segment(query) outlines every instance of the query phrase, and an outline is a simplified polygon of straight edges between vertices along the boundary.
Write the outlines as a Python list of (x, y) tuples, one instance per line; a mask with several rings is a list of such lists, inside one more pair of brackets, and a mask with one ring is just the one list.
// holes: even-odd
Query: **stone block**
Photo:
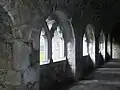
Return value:
[(14, 9), (14, 10), (9, 11), (9, 14), (13, 22), (13, 26), (16, 26), (22, 24), (20, 22), (20, 18), (18, 16), (18, 11)]
[(10, 11), (14, 9), (14, 4), (13, 6), (14, 2), (11, 1), (11, 2), (5, 4), (3, 7), (5, 10), (6, 11)]
[(34, 89), (32, 90), (39, 90), (39, 83), (37, 83), (34, 85)]
[(16, 39), (22, 39), (22, 35), (20, 30), (16, 31), (15, 30), (15, 35)]
[(21, 73), (19, 72), (14, 71), (10, 70), (7, 72), (6, 78), (5, 76), (5, 80), (7, 84), (16, 85), (20, 85), (22, 80), (21, 77)]
[(31, 30), (28, 25), (23, 25), (19, 27), (19, 31), (20, 30), (22, 34), (22, 38), (26, 41), (29, 41), (31, 37)]
[[(12, 10), (8, 11), (11, 12), (12, 15), (14, 19), (15, 22), (14, 25), (22, 25), (28, 22), (31, 20), (31, 9), (30, 8), (29, 9), (27, 5), (24, 5), (24, 3), (21, 1), (19, 0), (12, 1), (12, 5), (10, 6), (10, 8), (12, 8)], [(8, 6), (9, 7), (9, 5)], [(11, 7), (12, 6), (12, 7)], [(7, 8), (7, 7), (6, 7)]]
[(4, 88), (0, 86), (0, 90), (10, 90), (8, 88)]
[(12, 61), (8, 61), (8, 70), (11, 70), (12, 68)]
[(25, 23), (30, 21), (32, 17), (31, 14), (32, 16), (32, 12), (29, 8), (23, 7), (24, 8), (20, 8), (19, 11), (20, 15), (18, 15), (20, 19), (20, 23), (22, 24), (26, 24)]
[(34, 84), (35, 82), (39, 81), (39, 67), (35, 66), (37, 67), (32, 67), (34, 68), (31, 67), (25, 70), (24, 74), (23, 75), (24, 83), (26, 84), (30, 83)]
[(8, 60), (0, 58), (0, 69), (8, 69)]
[(37, 30), (33, 29), (32, 28), (32, 32), (31, 36), (33, 40), (33, 47), (35, 50), (39, 50), (39, 32), (40, 34), (39, 30), (35, 29)]
[(27, 85), (26, 85), (22, 83), (21, 84), (19, 87), (19, 90), (28, 90)]
[(5, 77), (7, 73), (7, 71), (2, 69), (0, 69), (0, 85), (3, 85), (4, 87)]
[(21, 41), (17, 40), (14, 42), (13, 49), (13, 68), (16, 70), (26, 70), (24, 69), (28, 68), (29, 64), (30, 66), (29, 58), (29, 54), (30, 54), (28, 46), (24, 43)]
[(0, 5), (2, 5), (2, 6), (12, 1), (10, 0), (0, 0)]

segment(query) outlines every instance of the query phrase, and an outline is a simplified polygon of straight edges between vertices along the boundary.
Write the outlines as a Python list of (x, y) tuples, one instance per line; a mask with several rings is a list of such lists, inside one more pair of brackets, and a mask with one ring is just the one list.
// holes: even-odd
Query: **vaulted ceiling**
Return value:
[(119, 33), (120, 29), (120, 0), (92, 0), (91, 4), (96, 14), (97, 13), (99, 16), (100, 14), (101, 23), (104, 28), (105, 31), (109, 33), (113, 33), (111, 34), (117, 39), (115, 40), (120, 41), (119, 39), (120, 37)]

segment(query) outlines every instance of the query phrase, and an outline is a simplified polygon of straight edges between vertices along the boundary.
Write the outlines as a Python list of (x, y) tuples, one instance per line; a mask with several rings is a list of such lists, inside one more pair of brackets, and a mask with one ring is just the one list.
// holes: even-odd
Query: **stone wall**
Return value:
[(120, 59), (120, 45), (115, 43), (113, 43), (112, 46), (112, 58), (116, 59)]
[[(100, 21), (94, 20), (94, 15), (93, 11), (91, 7), (87, 7), (86, 11), (85, 9), (85, 5), (86, 6), (88, 2), (83, 0), (0, 0), (1, 9), (0, 10), (0, 90), (39, 90), (39, 87), (42, 88), (51, 86), (52, 84), (62, 82), (77, 76), (77, 78), (83, 76), (85, 72), (86, 73), (88, 68), (93, 66), (89, 57), (85, 58), (83, 58), (82, 53), (82, 36), (84, 32), (84, 30), (87, 24), (91, 24), (95, 25), (96, 28), (97, 24), (99, 27), (99, 22)], [(66, 30), (68, 30), (72, 29), (73, 31), (68, 33), (68, 31), (66, 31), (68, 47), (72, 47), (71, 48), (67, 53), (69, 54), (68, 57), (69, 60), (63, 61), (56, 63), (52, 63), (48, 65), (39, 66), (39, 34), (43, 25), (43, 23), (48, 16), (56, 10), (57, 9), (66, 10), (68, 15), (67, 16), (72, 19), (71, 20), (73, 25), (73, 27), (66, 27), (66, 24), (69, 25), (69, 23), (63, 23), (63, 27), (64, 26)], [(75, 58), (74, 56), (75, 53), (77, 53)], [(76, 34), (72, 36), (73, 32), (74, 33)], [(6, 15), (1, 15), (4, 14)], [(98, 26), (97, 29), (99, 28)]]
[(0, 81), (0, 85), (2, 89), (0, 90), (10, 90), (8, 89), (15, 90), (26, 90), (32, 88), (37, 88), (32, 90), (36, 90), (40, 88), (35, 86), (40, 83), (38, 83), (39, 81), (39, 65), (37, 65), (37, 63), (32, 66), (31, 63), (30, 59), (31, 53), (32, 52), (29, 46), (29, 45), (26, 44), (22, 39), (18, 39), (17, 37), (17, 39), (13, 38), (11, 42), (10, 41), (9, 39), (0, 40), (0, 47), (1, 45), (0, 50), (1, 48), (0, 53), (1, 53), (0, 56), (0, 74), (1, 72), (0, 77), (1, 77)]
[[(3, 90), (39, 90), (39, 64), (35, 63), (33, 66), (32, 62), (34, 59), (30, 57), (35, 55), (32, 52), (37, 48), (32, 48), (31, 45), (32, 42), (30, 41), (34, 38), (31, 37), (32, 28), (37, 28), (39, 31), (40, 26), (38, 27), (33, 25), (32, 22), (33, 21), (36, 23), (35, 19), (40, 20), (35, 11), (33, 13), (33, 8), (29, 6), (29, 2), (27, 6), (26, 3), (19, 0), (1, 0), (0, 3), (1, 6), (0, 7), (0, 30), (0, 63), (0, 89)], [(35, 61), (37, 61), (36, 59)], [(33, 17), (35, 18), (32, 18)]]
[[(48, 14), (52, 12), (53, 7), (54, 3), (55, 5), (57, 4), (57, 0), (51, 1), (52, 2), (47, 1), (37, 0), (33, 1), (25, 0), (1, 0), (0, 3), (1, 7), (0, 14), (0, 21), (2, 21), (0, 24), (0, 29), (1, 27), (0, 34), (1, 37), (0, 42), (0, 54), (1, 52), (0, 61), (0, 89), (3, 90), (30, 90), (38, 90), (39, 88), (39, 80), (41, 82), (48, 78), (47, 82), (51, 81), (56, 82), (56, 80), (59, 82), (63, 81), (68, 74), (66, 74), (66, 69), (65, 64), (50, 65), (51, 67), (50, 69), (49, 66), (45, 66), (46, 69), (43, 69), (39, 68), (39, 34), (44, 20), (48, 15)], [(47, 84), (48, 83), (42, 83), (43, 86)], [(66, 4), (62, 3), (58, 5), (64, 5)], [(48, 76), (48, 72), (52, 74)], [(52, 77), (54, 78), (52, 79), (48, 79)], [(40, 74), (39, 71), (43, 73)], [(4, 14), (6, 15), (1, 15)]]
[(58, 62), (47, 65), (44, 65), (40, 67), (40, 73), (41, 71), (40, 76), (40, 89), (51, 88), (52, 88), (53, 85), (57, 85), (58, 83), (62, 83), (68, 80), (73, 80), (73, 76), (72, 71), (66, 60), (64, 61)]

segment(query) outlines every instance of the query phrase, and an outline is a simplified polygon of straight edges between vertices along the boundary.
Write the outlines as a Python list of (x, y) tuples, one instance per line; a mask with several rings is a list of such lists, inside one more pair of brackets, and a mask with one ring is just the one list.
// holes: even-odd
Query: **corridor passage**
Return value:
[(69, 86), (64, 88), (60, 88), (59, 90), (120, 90), (120, 60), (112, 60), (108, 62), (104, 65), (92, 72), (91, 74), (84, 78), (84, 80), (82, 80)]

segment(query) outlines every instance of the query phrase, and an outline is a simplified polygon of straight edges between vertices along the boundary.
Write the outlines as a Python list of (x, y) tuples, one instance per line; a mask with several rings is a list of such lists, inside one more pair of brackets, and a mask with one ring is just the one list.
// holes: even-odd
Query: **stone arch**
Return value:
[[(95, 29), (93, 25), (92, 24), (88, 24), (85, 29), (85, 32), (83, 37), (84, 38), (87, 40), (85, 41), (84, 40), (83, 38), (83, 42), (83, 44), (88, 44), (86, 45), (84, 45), (82, 46), (87, 49), (86, 51), (86, 55), (89, 55), (95, 66), (96, 63), (95, 58)], [(83, 52), (84, 54), (84, 50), (83, 48)], [(85, 43), (84, 42), (87, 42)], [(87, 47), (84, 47), (85, 46)]]
[(57, 10), (53, 13), (55, 13), (55, 15), (57, 15), (60, 20), (60, 21), (63, 26), (65, 30), (66, 39), (67, 49), (67, 58), (72, 70), (73, 74), (75, 74), (76, 69), (75, 65), (76, 67), (75, 54), (75, 37), (74, 30), (72, 26), (72, 24), (68, 16), (67, 17), (68, 13), (67, 15), (63, 10), (63, 12), (59, 10)]
[(105, 35), (103, 31), (104, 30), (101, 30), (99, 38), (99, 52), (102, 56), (105, 61), (105, 47), (106, 49), (105, 44)]
[[(70, 65), (73, 73), (75, 74), (75, 37), (73, 28), (70, 20), (68, 14), (65, 14), (67, 13), (63, 11), (65, 10), (57, 9), (56, 8), (56, 12), (55, 10), (52, 15), (49, 17), (52, 17), (53, 20), (57, 20), (55, 21), (60, 24), (62, 27), (61, 26), (61, 31), (62, 31), (65, 44), (65, 55), (67, 58), (68, 62)], [(52, 32), (51, 30), (51, 34), (53, 35), (54, 29)], [(55, 25), (55, 27), (53, 29), (57, 27)], [(54, 24), (56, 24), (55, 22)]]

